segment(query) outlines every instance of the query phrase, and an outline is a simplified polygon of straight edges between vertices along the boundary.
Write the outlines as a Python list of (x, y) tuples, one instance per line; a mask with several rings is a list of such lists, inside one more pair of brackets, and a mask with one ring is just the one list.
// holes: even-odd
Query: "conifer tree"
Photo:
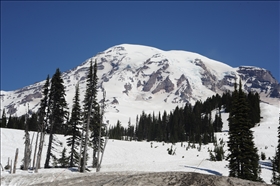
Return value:
[(249, 118), (249, 106), (245, 94), (242, 90), (241, 85), (241, 80), (239, 86), (239, 90), (237, 90), (237, 86), (235, 83), (235, 89), (233, 95), (230, 113), (228, 121), (229, 121), (229, 142), (228, 140), (229, 152), (230, 152), (228, 156), (230, 173), (229, 176), (255, 181), (259, 181), (260, 179), (259, 175), (260, 171), (258, 163), (259, 157), (257, 153), (257, 149), (254, 144), (252, 131), (250, 129), (251, 124)]
[(67, 146), (69, 146), (71, 150), (70, 149), (70, 154), (69, 158), (70, 162), (69, 163), (70, 167), (77, 165), (79, 160), (78, 159), (79, 155), (77, 150), (78, 150), (80, 144), (81, 136), (81, 130), (80, 132), (81, 126), (81, 109), (79, 95), (79, 86), (77, 83), (76, 88), (75, 95), (73, 99), (73, 106), (70, 121), (69, 120), (70, 127), (67, 131), (66, 135), (70, 137), (67, 138)]
[[(85, 134), (82, 138), (81, 149), (82, 147), (82, 152), (81, 157), (83, 160), (80, 164), (80, 171), (84, 173), (87, 160), (87, 148), (89, 144), (89, 136), (91, 140), (91, 144), (93, 148), (93, 166), (95, 167), (97, 164), (97, 156), (96, 158), (98, 148), (98, 144), (99, 140), (98, 141), (99, 129), (100, 123), (99, 106), (96, 99), (97, 93), (97, 65), (96, 60), (93, 68), (92, 61), (90, 61), (90, 65), (87, 77), (87, 80), (86, 91), (83, 103), (84, 103), (83, 107), (84, 107), (83, 121), (84, 119), (83, 133)], [(91, 130), (91, 134), (89, 134), (89, 130)]]
[(276, 149), (276, 153), (275, 156), (272, 161), (272, 171), (273, 169), (272, 175), (272, 179), (271, 181), (272, 183), (277, 185), (280, 186), (280, 117), (279, 115), (279, 119), (278, 134), (278, 144)]
[(62, 168), (64, 168), (68, 166), (68, 161), (69, 159), (66, 155), (66, 148), (64, 147), (61, 153), (61, 156), (58, 160), (58, 162)]
[(42, 98), (40, 103), (40, 107), (38, 111), (38, 132), (37, 136), (40, 135), (38, 151), (36, 161), (35, 172), (37, 173), (40, 166), (41, 157), (42, 153), (44, 140), (46, 131), (48, 114), (49, 112), (48, 101), (49, 87), (50, 83), (49, 78), (49, 74), (43, 87), (43, 98)]
[(221, 117), (221, 114), (219, 110), (219, 114), (217, 113), (216, 113), (214, 122), (213, 123), (213, 127), (215, 132), (221, 132), (223, 124)]
[(4, 107), (2, 114), (2, 119), (0, 128), (1, 127), (2, 128), (6, 128), (7, 126), (7, 119), (5, 109)]
[(61, 73), (59, 69), (57, 69), (51, 80), (51, 84), (48, 104), (50, 113), (49, 114), (49, 124), (48, 128), (49, 132), (49, 139), (47, 152), (46, 159), (44, 167), (49, 168), (50, 167), (49, 162), (50, 164), (50, 157), (52, 157), (56, 159), (53, 153), (53, 151), (55, 147), (52, 145), (59, 145), (60, 143), (55, 136), (55, 134), (59, 133), (60, 134), (64, 133), (65, 127), (64, 123), (67, 117), (67, 104), (65, 98), (65, 88), (63, 84), (63, 80), (61, 76)]

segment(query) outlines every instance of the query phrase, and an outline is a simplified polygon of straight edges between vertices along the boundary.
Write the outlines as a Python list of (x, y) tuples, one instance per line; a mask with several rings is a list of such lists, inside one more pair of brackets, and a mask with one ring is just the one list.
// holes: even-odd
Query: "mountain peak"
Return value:
[[(226, 91), (232, 91), (234, 83), (236, 78), (241, 78), (242, 82), (246, 91), (252, 91), (260, 93), (262, 99), (275, 101), (280, 99), (279, 93), (280, 89), (279, 84), (267, 70), (261, 68), (244, 66), (238, 68), (234, 68), (224, 63), (210, 59), (206, 57), (196, 53), (179, 50), (164, 51), (153, 47), (131, 44), (122, 44), (113, 46), (91, 58), (77, 67), (62, 74), (66, 90), (66, 99), (71, 110), (76, 83), (80, 85), (81, 96), (80, 100), (83, 100), (84, 93), (86, 86), (86, 76), (90, 60), (97, 61), (99, 82), (98, 80), (99, 92), (98, 99), (102, 100), (102, 91), (106, 90), (106, 112), (105, 117), (114, 123), (118, 120), (127, 122), (130, 117), (135, 117), (143, 111), (149, 112), (168, 111), (174, 108), (178, 105), (183, 106), (186, 102), (193, 104), (198, 100), (203, 100), (217, 93), (220, 94)], [(26, 110), (26, 105), (29, 104), (30, 108), (34, 113), (38, 110), (40, 100), (42, 96), (42, 88), (44, 81), (28, 86), (18, 90), (6, 92), (1, 90), (1, 96), (2, 102), (1, 109), (5, 108), (9, 115), (15, 114), (19, 116), (25, 114)]]

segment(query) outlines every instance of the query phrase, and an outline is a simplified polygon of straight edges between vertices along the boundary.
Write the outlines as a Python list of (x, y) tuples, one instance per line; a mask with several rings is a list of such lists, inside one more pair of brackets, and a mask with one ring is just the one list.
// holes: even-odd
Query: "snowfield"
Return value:
[[(26, 171), (20, 170), (21, 161), (24, 153), (24, 130), (5, 129), (1, 128), (1, 165), (4, 167), (7, 163), (9, 158), (14, 162), (16, 147), (19, 151), (16, 173), (11, 175), (8, 170), (1, 171), (1, 185), (31, 185), (35, 184), (46, 185), (51, 185), (51, 181), (55, 185), (75, 185), (79, 184), (88, 185), (102, 185), (101, 183), (109, 185), (167, 185), (172, 182), (199, 185), (209, 184), (216, 185), (223, 183), (225, 185), (230, 185), (226, 178), (221, 182), (203, 182), (191, 183), (181, 179), (188, 177), (194, 179), (200, 177), (196, 174), (188, 175), (187, 172), (199, 173), (218, 176), (220, 181), (221, 176), (228, 176), (229, 172), (227, 167), (228, 163), (226, 160), (217, 162), (209, 160), (209, 150), (213, 149), (213, 144), (202, 145), (200, 150), (198, 144), (195, 144), (195, 148), (188, 147), (188, 142), (181, 142), (174, 144), (161, 142), (131, 141), (124, 141), (109, 139), (106, 147), (100, 172), (96, 174), (95, 169), (89, 166), (90, 172), (84, 174), (77, 172), (77, 168), (64, 168), (39, 169), (39, 173), (35, 174), (32, 170)], [(272, 176), (271, 163), (269, 159), (273, 158), (278, 141), (277, 134), (279, 111), (278, 106), (261, 103), (261, 115), (263, 118), (260, 123), (253, 128), (255, 140), (255, 144), (258, 149), (258, 153), (264, 152), (266, 156), (266, 160), (260, 160), (260, 164), (262, 168), (261, 176), (264, 181), (269, 184)], [(228, 128), (227, 121), (228, 113), (222, 113), (223, 125), (223, 132), (215, 134), (219, 142), (222, 138), (225, 143), (228, 138)], [(43, 167), (47, 147), (48, 135), (46, 135), (45, 144), (41, 164)], [(175, 149), (175, 155), (168, 155), (167, 148)], [(66, 146), (65, 137), (61, 135), (58, 135), (59, 140)], [(32, 145), (32, 160), (35, 144), (35, 134)], [(57, 156), (59, 158), (63, 147), (58, 148)], [(87, 165), (90, 165), (92, 161), (90, 158)], [(224, 150), (228, 153), (226, 144)], [(158, 183), (151, 179), (158, 179)], [(231, 181), (234, 185), (238, 182)], [(31, 140), (33, 135), (30, 131)], [(143, 175), (149, 176), (144, 179)], [(210, 180), (214, 178), (207, 176)], [(88, 154), (92, 154), (91, 149)], [(243, 185), (246, 185), (246, 180)]]

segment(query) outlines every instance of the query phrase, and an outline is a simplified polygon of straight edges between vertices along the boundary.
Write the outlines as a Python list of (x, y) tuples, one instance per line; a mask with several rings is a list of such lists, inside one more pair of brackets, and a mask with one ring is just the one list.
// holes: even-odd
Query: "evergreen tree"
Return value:
[(279, 115), (279, 119), (278, 134), (278, 144), (276, 149), (276, 153), (275, 156), (272, 161), (272, 168), (273, 172), (272, 175), (272, 179), (271, 181), (272, 183), (277, 185), (280, 186), (280, 117)]
[(2, 114), (1, 126), (0, 127), (2, 128), (6, 128), (7, 126), (7, 119), (5, 109), (4, 107)]
[(219, 110), (219, 114), (217, 113), (216, 113), (214, 122), (213, 123), (214, 132), (221, 132), (222, 130), (223, 123), (221, 118), (221, 114)]
[(257, 149), (254, 144), (252, 131), (250, 129), (251, 124), (249, 118), (249, 106), (245, 94), (242, 90), (241, 85), (241, 80), (239, 86), (239, 90), (237, 90), (237, 86), (235, 83), (235, 89), (233, 93), (233, 98), (229, 117), (228, 122), (229, 120), (229, 142), (228, 140), (229, 152), (230, 152), (228, 157), (229, 163), (229, 168), (230, 172), (229, 176), (236, 177), (249, 180), (256, 181), (260, 180), (259, 173), (260, 175), (260, 171), (258, 163), (259, 157), (257, 153)]
[(40, 166), (41, 157), (43, 148), (44, 140), (46, 131), (48, 114), (49, 114), (48, 100), (49, 88), (50, 83), (49, 78), (49, 74), (46, 79), (46, 81), (43, 87), (43, 98), (41, 99), (40, 106), (38, 112), (38, 132), (37, 136), (39, 137), (39, 135), (40, 135), (38, 151), (37, 155), (36, 162), (35, 172), (37, 173)]
[(15, 118), (10, 115), (8, 119), (7, 126), (7, 128), (16, 128), (16, 123)]
[[(87, 159), (83, 157), (87, 157), (87, 147), (89, 144), (89, 136), (90, 138), (92, 147), (93, 149), (93, 166), (95, 167), (97, 164), (97, 155), (99, 140), (99, 136), (100, 118), (101, 118), (99, 106), (97, 102), (97, 80), (98, 82), (97, 73), (97, 65), (96, 60), (93, 68), (92, 61), (91, 60), (87, 78), (87, 82), (86, 91), (84, 99), (84, 112), (83, 117), (84, 121), (83, 132), (86, 135), (82, 137), (82, 142), (81, 144), (83, 151), (81, 155), (83, 159), (83, 162), (81, 162), (80, 167), (80, 171), (84, 173), (87, 160)], [(89, 135), (89, 129), (91, 132), (90, 136)]]
[(81, 134), (80, 130), (81, 126), (81, 110), (79, 96), (79, 86), (77, 83), (75, 95), (73, 99), (73, 106), (70, 121), (69, 120), (70, 127), (66, 134), (68, 136), (67, 139), (67, 146), (69, 146), (71, 150), (70, 149), (70, 154), (69, 158), (70, 162), (69, 161), (70, 167), (77, 165), (79, 160), (78, 159), (79, 155), (77, 150), (79, 147), (81, 138)]
[(46, 159), (44, 167), (49, 169), (50, 157), (56, 158), (55, 157), (52, 151), (54, 150), (54, 146), (52, 145), (58, 145), (61, 143), (53, 136), (56, 134), (61, 134), (65, 132), (65, 127), (64, 123), (67, 117), (67, 104), (65, 98), (65, 88), (63, 84), (63, 80), (61, 76), (61, 73), (59, 69), (57, 69), (51, 80), (51, 84), (49, 98), (49, 102), (48, 104), (50, 113), (49, 114), (49, 122), (50, 122), (48, 127), (49, 133), (49, 139), (47, 152)]
[(58, 160), (59, 165), (60, 163), (60, 167), (64, 168), (68, 166), (69, 162), (68, 164), (69, 159), (66, 155), (66, 148), (64, 147), (61, 153), (61, 156)]
[(31, 117), (27, 119), (29, 120), (27, 121), (29, 126), (29, 131), (38, 131), (38, 124), (37, 119), (38, 121), (37, 116), (37, 114), (36, 113), (32, 113)]
[(247, 99), (249, 104), (250, 112), (249, 110), (249, 115), (251, 123), (251, 127), (254, 127), (256, 123), (259, 123), (260, 121), (260, 103), (259, 105), (260, 101), (259, 94), (257, 93), (254, 94), (251, 92), (250, 91), (247, 97)]

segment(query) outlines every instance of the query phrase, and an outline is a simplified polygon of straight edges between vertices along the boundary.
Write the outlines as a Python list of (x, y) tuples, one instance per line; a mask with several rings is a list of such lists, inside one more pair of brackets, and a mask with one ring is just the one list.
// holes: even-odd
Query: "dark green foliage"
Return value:
[(61, 157), (57, 160), (59, 165), (60, 165), (61, 169), (62, 168), (68, 167), (69, 163), (69, 159), (66, 155), (66, 148), (63, 148), (62, 152), (61, 153)]
[(7, 126), (7, 119), (5, 109), (3, 109), (1, 123), (0, 127), (2, 128), (6, 128)]
[(222, 139), (219, 144), (215, 138), (214, 143), (214, 148), (213, 152), (211, 151), (209, 152), (210, 156), (210, 160), (213, 161), (222, 161), (224, 158), (224, 154), (225, 152), (223, 148), (224, 147), (224, 143)]
[(254, 94), (251, 92), (250, 91), (247, 97), (247, 98), (249, 105), (249, 109), (250, 109), (249, 113), (249, 117), (251, 124), (251, 126), (249, 127), (254, 127), (256, 123), (259, 123), (260, 121), (260, 110), (259, 101), (260, 103), (259, 94), (257, 93)]
[(223, 124), (221, 116), (221, 112), (219, 111), (220, 112), (216, 113), (214, 123), (213, 121), (213, 126), (214, 132), (221, 132), (222, 130)]
[(25, 129), (24, 125), (25, 127), (25, 117), (24, 115), (19, 117), (13, 117), (10, 115), (8, 119), (7, 126), (5, 127), (9, 128), (18, 129), (24, 130)]
[(55, 146), (60, 144), (60, 142), (56, 140), (54, 134), (65, 134), (66, 129), (66, 125), (65, 122), (67, 119), (68, 112), (67, 111), (67, 104), (65, 98), (65, 88), (63, 84), (63, 80), (61, 77), (61, 73), (59, 69), (57, 69), (51, 80), (51, 84), (48, 102), (49, 115), (48, 116), (49, 120), (49, 124), (47, 129), (49, 133), (49, 139), (47, 152), (46, 159), (44, 167), (49, 168), (50, 157), (55, 157), (53, 153)]
[(173, 146), (171, 144), (171, 148), (168, 148), (167, 150), (169, 155), (175, 155), (176, 153), (176, 149), (173, 150)]
[(275, 156), (272, 161), (272, 168), (273, 172), (272, 174), (272, 178), (271, 182), (276, 185), (280, 186), (280, 117), (279, 115), (279, 119), (278, 134), (278, 144), (276, 149), (276, 153)]
[(51, 80), (51, 84), (48, 104), (50, 111), (49, 117), (50, 121), (50, 124), (48, 129), (50, 133), (59, 134), (64, 134), (66, 130), (66, 126), (64, 122), (66, 121), (68, 113), (67, 110), (67, 103), (65, 99), (66, 94), (63, 80), (61, 76), (61, 73), (59, 69), (57, 69)]
[(69, 123), (69, 126), (66, 135), (68, 136), (66, 140), (68, 141), (66, 143), (70, 148), (71, 149), (69, 153), (70, 154), (69, 159), (69, 166), (72, 167), (78, 164), (79, 160), (78, 155), (78, 149), (80, 144), (81, 138), (81, 131), (80, 131), (82, 123), (81, 116), (81, 109), (79, 95), (79, 85), (77, 85), (76, 88), (75, 95), (73, 99), (73, 104), (71, 116)]
[(109, 134), (111, 140), (112, 139), (122, 140), (122, 137), (125, 136), (125, 131), (124, 127), (122, 127), (120, 122), (118, 119), (117, 124), (117, 125), (113, 127), (112, 126), (109, 130)]
[[(85, 136), (83, 136), (82, 144), (83, 152), (82, 157), (85, 161), (81, 164), (81, 170), (84, 171), (85, 169), (87, 159), (84, 159), (85, 153), (87, 153), (87, 146), (89, 145), (88, 141), (90, 140), (90, 144), (93, 150), (93, 164), (92, 162), (93, 167), (97, 167), (97, 154), (99, 147), (99, 132), (101, 129), (100, 127), (102, 115), (100, 111), (100, 107), (98, 103), (97, 102), (97, 84), (98, 80), (97, 73), (97, 65), (96, 60), (94, 65), (93, 67), (92, 62), (91, 60), (87, 78), (87, 84), (85, 96), (83, 101), (84, 105), (83, 104), (84, 109), (83, 120), (85, 124), (83, 128)], [(104, 140), (101, 137), (100, 142), (101, 146), (100, 149), (102, 150)], [(89, 135), (89, 131), (90, 129), (90, 133)]]
[(241, 81), (239, 85), (239, 89), (238, 91), (235, 84), (235, 90), (233, 94), (233, 100), (232, 100), (230, 113), (228, 121), (229, 121), (229, 139), (228, 143), (229, 151), (230, 152), (228, 157), (229, 163), (229, 168), (230, 172), (229, 176), (236, 177), (249, 180), (256, 181), (260, 180), (259, 176), (260, 172), (258, 161), (259, 161), (259, 157), (257, 153), (257, 149), (254, 144), (252, 131), (250, 130), (251, 124), (249, 117), (249, 105), (246, 98), (246, 94), (242, 91), (241, 86)]
[(39, 145), (38, 150), (36, 161), (35, 172), (37, 173), (40, 166), (41, 157), (43, 148), (44, 140), (47, 127), (47, 123), (49, 111), (48, 102), (49, 86), (50, 84), (49, 79), (49, 74), (46, 79), (46, 81), (43, 87), (43, 98), (41, 99), (40, 106), (38, 110), (38, 131), (40, 135)]
[(266, 156), (264, 152), (261, 152), (261, 160), (265, 160), (266, 158)]
[[(180, 108), (177, 106), (173, 111), (168, 114), (165, 110), (161, 116), (160, 111), (157, 117), (154, 113), (152, 114), (147, 114), (143, 111), (141, 115), (136, 117), (135, 135), (135, 139), (139, 140), (156, 141), (174, 142), (183, 141), (190, 141), (194, 143), (201, 143), (206, 144), (214, 141), (214, 132), (221, 132), (223, 125), (221, 117), (221, 109), (231, 110), (233, 102), (233, 95), (228, 92), (225, 92), (222, 97), (217, 94), (209, 98), (207, 98), (205, 102), (197, 101), (194, 105), (186, 104), (184, 108)], [(258, 94), (251, 94), (249, 95), (244, 94), (246, 100), (252, 100), (254, 97), (254, 102), (249, 102), (254, 104), (256, 109), (250, 109), (250, 114), (254, 113), (256, 117), (260, 118)], [(123, 127), (120, 134), (116, 138), (115, 132), (110, 132), (110, 138), (119, 139), (121, 138), (119, 136), (127, 136), (126, 132), (129, 130)], [(211, 118), (211, 112), (216, 109), (216, 113), (215, 118)], [(111, 128), (108, 130), (116, 130), (116, 128)], [(250, 128), (253, 126), (250, 124)], [(255, 122), (259, 120), (255, 120)]]
[(40, 136), (42, 136), (45, 132), (47, 128), (47, 120), (49, 113), (48, 101), (49, 91), (49, 87), (50, 85), (49, 74), (46, 79), (46, 81), (43, 87), (43, 97), (40, 102), (40, 106), (38, 110), (38, 131), (40, 132)]
[(27, 119), (27, 122), (29, 126), (29, 131), (38, 131), (38, 121), (37, 114), (36, 113), (32, 113), (31, 117)]
[(134, 137), (135, 133), (134, 135), (134, 126), (131, 125), (131, 122), (129, 117), (129, 119), (127, 133), (128, 140), (131, 141)]

